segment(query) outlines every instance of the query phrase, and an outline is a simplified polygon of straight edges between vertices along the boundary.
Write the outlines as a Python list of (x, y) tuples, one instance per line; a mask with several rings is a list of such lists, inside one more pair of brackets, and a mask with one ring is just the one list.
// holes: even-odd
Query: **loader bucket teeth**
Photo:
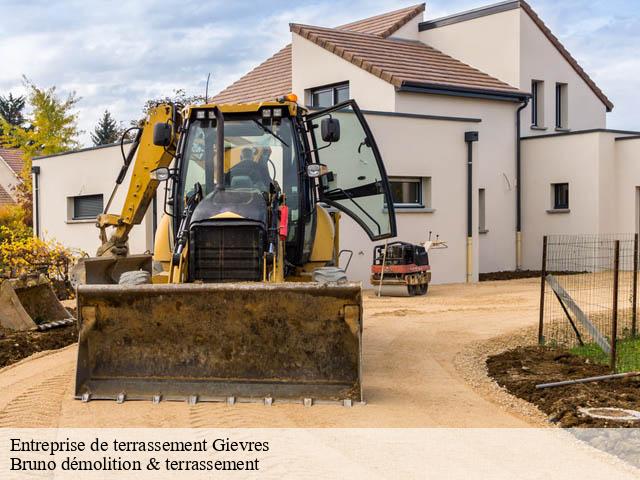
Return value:
[(264, 284), (224, 283), (220, 284), (118, 285), (82, 285), (78, 287), (79, 342), (78, 363), (75, 394), (77, 398), (115, 399), (124, 392), (127, 400), (168, 400), (187, 401), (195, 397), (198, 402), (215, 401), (226, 402), (231, 398), (236, 402), (254, 401), (259, 403), (285, 401), (334, 401), (340, 403), (362, 401), (361, 372), (362, 301), (360, 284), (324, 285), (308, 283)]
[(71, 319), (71, 315), (58, 300), (49, 281), (42, 275), (39, 279), (22, 280), (18, 279), (4, 280), (0, 286), (0, 323), (2, 327), (14, 330), (24, 330), (35, 329), (37, 325)]

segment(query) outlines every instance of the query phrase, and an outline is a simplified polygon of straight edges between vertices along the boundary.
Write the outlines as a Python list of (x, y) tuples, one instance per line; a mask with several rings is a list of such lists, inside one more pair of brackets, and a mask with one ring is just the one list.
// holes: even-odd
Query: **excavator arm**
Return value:
[[(141, 223), (156, 192), (160, 182), (150, 174), (156, 169), (169, 166), (175, 155), (177, 139), (178, 114), (174, 105), (162, 104), (151, 109), (136, 137), (131, 147), (116, 181), (116, 185), (103, 214), (99, 215), (97, 219), (97, 225), (100, 230), (100, 238), (102, 243), (97, 252), (98, 257), (107, 256), (120, 257), (128, 255), (127, 243), (132, 227)], [(108, 210), (118, 188), (124, 179), (132, 162), (133, 166), (129, 188), (120, 214), (110, 214)], [(168, 147), (154, 145), (154, 131), (157, 124), (169, 124), (172, 132)], [(115, 228), (107, 238), (106, 230), (110, 227)]]

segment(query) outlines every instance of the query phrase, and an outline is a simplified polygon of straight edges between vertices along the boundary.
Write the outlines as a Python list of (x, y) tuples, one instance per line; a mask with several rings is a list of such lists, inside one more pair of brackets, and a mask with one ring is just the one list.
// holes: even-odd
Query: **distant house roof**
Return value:
[[(292, 74), (291, 43), (264, 62), (216, 95), (212, 100), (218, 103), (234, 103), (260, 101), (274, 98), (292, 92)], [(367, 33), (384, 37), (391, 35), (418, 15), (425, 10), (425, 3), (416, 5), (347, 24), (337, 28), (356, 32)]]
[(0, 159), (4, 161), (13, 171), (18, 177), (21, 173), (24, 166), (23, 154), (22, 150), (14, 148), (8, 148), (0, 147)]
[(419, 29), (422, 31), (470, 20), (511, 10), (518, 8), (522, 8), (546, 37), (577, 73), (585, 82), (606, 107), (608, 112), (614, 108), (614, 105), (579, 64), (533, 9), (525, 0), (511, 0), (466, 11), (440, 18), (427, 20), (420, 24)]
[(516, 96), (523, 96), (527, 94), (508, 84), (476, 69), (421, 42), (390, 38), (384, 38), (374, 35), (320, 27), (292, 24), (291, 31), (315, 43), (321, 47), (401, 89), (405, 87), (430, 87), (436, 89), (445, 87), (453, 90), (480, 91), (494, 92)]
[(11, 196), (5, 189), (1, 184), (0, 187), (0, 206), (8, 205), (11, 204), (15, 204), (14, 200)]

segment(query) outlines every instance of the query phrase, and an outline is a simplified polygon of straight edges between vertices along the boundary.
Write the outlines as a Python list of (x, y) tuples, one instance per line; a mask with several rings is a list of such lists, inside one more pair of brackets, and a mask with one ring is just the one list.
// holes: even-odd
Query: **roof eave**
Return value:
[(456, 86), (404, 81), (399, 87), (395, 87), (397, 92), (406, 92), (430, 94), (445, 95), (472, 98), (517, 102), (522, 102), (530, 98), (531, 94), (524, 92), (516, 91), (512, 92), (488, 89), (480, 89)]

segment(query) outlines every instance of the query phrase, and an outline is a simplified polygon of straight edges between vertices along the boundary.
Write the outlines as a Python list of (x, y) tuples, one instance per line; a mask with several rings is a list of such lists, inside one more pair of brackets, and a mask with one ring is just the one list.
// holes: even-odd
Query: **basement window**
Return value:
[(552, 185), (553, 201), (553, 210), (565, 210), (569, 209), (569, 183), (557, 183)]
[(390, 180), (391, 193), (395, 208), (430, 208), (431, 186), (431, 177), (392, 177)]
[(327, 108), (347, 100), (349, 100), (349, 83), (348, 82), (310, 89), (308, 92), (309, 105), (313, 108)]
[(70, 220), (95, 220), (99, 214), (103, 212), (103, 194), (98, 194), (96, 195), (86, 195), (71, 197), (70, 196), (68, 204), (70, 211), (68, 216)]

